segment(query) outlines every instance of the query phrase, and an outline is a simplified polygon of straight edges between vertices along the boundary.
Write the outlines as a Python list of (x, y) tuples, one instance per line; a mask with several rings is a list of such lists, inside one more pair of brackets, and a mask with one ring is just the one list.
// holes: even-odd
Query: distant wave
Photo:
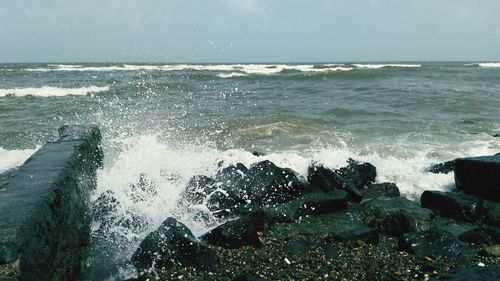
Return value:
[(240, 77), (248, 76), (247, 74), (238, 72), (233, 72), (229, 73), (221, 73), (217, 74), (217, 77), (223, 78), (227, 78)]
[(2, 161), (0, 161), (0, 173), (2, 173), (8, 170), (19, 166), (23, 164), (25, 160), (29, 158), (38, 148), (33, 149), (17, 150), (7, 150), (1, 147), (0, 148), (0, 159), (2, 159)]
[(409, 68), (417, 68), (421, 67), (421, 64), (353, 64), (353, 66), (357, 68), (376, 69), (388, 67), (392, 67)]
[(50, 97), (53, 96), (79, 95), (85, 95), (89, 93), (96, 93), (110, 90), (108, 86), (101, 87), (95, 86), (84, 87), (78, 88), (63, 88), (44, 86), (37, 88), (22, 88), (4, 89), (0, 89), (0, 97), (11, 96), (21, 97), (26, 96)]
[[(25, 69), (26, 71), (37, 72), (63, 71), (74, 72), (78, 71), (97, 72), (126, 71), (180, 71), (184, 70), (205, 71), (225, 71), (235, 73), (266, 75), (279, 73), (285, 70), (305, 72), (319, 72), (342, 71), (352, 70), (351, 66), (346, 68), (344, 64), (323, 64), (319, 65), (307, 64), (301, 65), (279, 64), (218, 64), (210, 65), (188, 64), (149, 65), (128, 65), (96, 66), (66, 65), (62, 64), (53, 64), (46, 67), (30, 68)], [(230, 76), (226, 73), (217, 76), (224, 78), (234, 77), (243, 75), (234, 75)]]
[(500, 68), (500, 63), (496, 62), (491, 62), (487, 63), (474, 63), (464, 64), (464, 66), (474, 66), (478, 67), (493, 68)]

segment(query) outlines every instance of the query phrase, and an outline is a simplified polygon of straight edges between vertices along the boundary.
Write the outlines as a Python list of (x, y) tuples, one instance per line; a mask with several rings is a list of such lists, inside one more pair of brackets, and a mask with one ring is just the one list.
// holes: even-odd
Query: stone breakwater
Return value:
[(100, 148), (101, 132), (95, 127), (77, 127), (65, 126), (59, 129), (60, 138), (56, 141), (47, 143), (34, 154), (8, 179), (6, 184), (0, 188), (0, 280), (79, 280), (84, 268), (90, 236), (90, 220), (88, 208), (89, 195), (96, 185), (95, 171), (102, 163), (102, 152)]
[[(155, 279), (166, 280), (427, 280), (438, 278), (449, 280), (491, 280), (500, 279), (500, 155), (458, 159), (430, 167), (429, 172), (455, 172), (457, 190), (446, 192), (428, 190), (422, 194), (420, 204), (400, 196), (398, 188), (394, 183), (374, 183), (377, 171), (375, 166), (350, 159), (345, 167), (330, 170), (318, 163), (311, 163), (306, 180), (290, 169), (279, 167), (267, 160), (248, 167), (238, 164), (222, 168), (213, 178), (202, 175), (193, 177), (186, 187), (180, 199), (179, 205), (200, 205), (200, 217), (209, 212), (227, 221), (200, 237), (195, 237), (187, 227), (172, 217), (166, 219), (161, 226), (145, 237), (130, 259), (138, 271), (137, 280)], [(101, 208), (113, 202), (112, 193), (95, 203)]]

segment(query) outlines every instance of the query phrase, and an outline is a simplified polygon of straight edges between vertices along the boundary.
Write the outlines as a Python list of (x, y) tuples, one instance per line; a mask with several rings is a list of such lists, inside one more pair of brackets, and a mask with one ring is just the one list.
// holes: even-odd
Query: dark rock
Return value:
[(408, 232), (424, 230), (430, 228), (430, 221), (432, 213), (430, 210), (422, 208), (416, 203), (403, 197), (390, 198), (386, 197), (377, 197), (379, 198), (370, 199), (362, 202), (362, 217), (364, 222), (371, 227), (382, 233), (394, 236), (400, 236), (403, 234)]
[(487, 267), (472, 266), (470, 267), (461, 268), (448, 272), (441, 276), (438, 280), (466, 281), (474, 280), (475, 281), (485, 281), (500, 280), (500, 268), (495, 266)]
[(132, 256), (132, 262), (137, 269), (141, 272), (147, 271), (153, 267), (157, 268), (177, 266), (203, 268), (214, 264), (217, 260), (215, 253), (206, 246), (197, 241), (189, 229), (184, 225), (173, 218), (167, 218), (159, 228), (149, 234), (140, 244), (138, 248)]
[(458, 189), (462, 190), (466, 193), (481, 196), (489, 200), (500, 202), (500, 155), (495, 155), (493, 156), (487, 156), (456, 159), (455, 170), (455, 182)]
[(358, 207), (352, 206), (347, 210), (325, 214), (318, 216), (313, 216), (303, 217), (295, 222), (292, 227), (288, 227), (287, 224), (279, 224), (274, 226), (273, 231), (278, 233), (285, 239), (294, 239), (301, 236), (308, 236), (325, 237), (325, 242), (330, 241), (355, 241), (360, 240), (372, 244), (377, 244), (379, 238), (378, 233), (363, 223), (359, 217)]
[(261, 240), (266, 227), (264, 217), (264, 211), (257, 209), (246, 214), (234, 220), (228, 221), (205, 234), (200, 238), (203, 240), (212, 245), (228, 248), (239, 248), (246, 245), (251, 245), (259, 248), (262, 244)]
[(443, 258), (457, 261), (466, 260), (475, 254), (473, 250), (466, 244), (453, 237), (454, 236), (445, 231), (434, 228), (428, 230), (408, 233), (403, 236), (400, 242), (400, 247), (404, 250), (421, 257), (428, 256), (426, 257)]
[(427, 190), (422, 193), (421, 198), (421, 203), (422, 207), (431, 209), (437, 214), (443, 216), (470, 222), (475, 222), (485, 215), (486, 211), (484, 207), (484, 203), (482, 199), (461, 193), (454, 192), (432, 191)]
[(311, 165), (308, 170), (308, 180), (310, 184), (310, 189), (326, 192), (337, 190), (343, 190), (348, 192), (350, 200), (354, 202), (360, 202), (362, 198), (361, 194), (357, 187), (349, 181), (347, 181), (338, 173), (323, 166)]
[(400, 195), (399, 188), (393, 183), (386, 182), (384, 183), (372, 184), (368, 184), (366, 188), (361, 190), (361, 194), (365, 200), (366, 199), (374, 198), (382, 196), (389, 197), (400, 197)]
[(290, 203), (294, 204), (294, 203), (298, 204), (298, 215), (319, 214), (323, 214), (341, 210), (346, 208), (348, 204), (348, 194), (344, 191), (338, 190), (336, 191), (328, 192), (324, 193), (322, 192), (318, 192), (306, 194)]
[(500, 203), (497, 203), (489, 201), (485, 201), (485, 206), (487, 214), (486, 214), (484, 222), (491, 225), (495, 226), (500, 227)]
[(264, 160), (253, 165), (248, 170), (244, 165), (240, 164), (228, 167), (219, 172), (215, 179), (222, 183), (222, 187), (233, 198), (240, 202), (245, 202), (248, 204), (263, 206), (270, 206), (291, 200), (296, 198), (307, 192), (305, 183), (299, 179), (297, 175), (293, 170), (278, 167), (270, 161)]
[(313, 215), (329, 213), (345, 209), (348, 205), (348, 195), (345, 191), (339, 190), (329, 192), (319, 192), (309, 193), (288, 202), (270, 207), (264, 208), (266, 220), (271, 223), (276, 222), (292, 222), (301, 216), (306, 215)]
[(0, 265), (12, 262), (18, 259), (18, 248), (16, 244), (12, 243), (4, 243), (0, 244)]
[(491, 135), (493, 136), (491, 137), (500, 137), (500, 133), (495, 133)]
[(481, 226), (472, 230), (465, 232), (459, 236), (459, 239), (466, 242), (475, 244), (480, 245), (489, 245), (500, 244), (500, 229), (496, 227), (488, 226)]
[(360, 189), (364, 187), (369, 183), (374, 182), (376, 177), (376, 167), (369, 163), (360, 163), (352, 159), (348, 159), (348, 166), (339, 169), (338, 172), (345, 180), (351, 182), (356, 188)]
[(190, 203), (197, 204), (201, 204), (208, 195), (213, 192), (217, 188), (215, 184), (216, 182), (215, 180), (209, 177), (201, 175), (199, 175), (191, 178), (183, 191), (181, 195), (182, 198)]
[(428, 168), (428, 171), (435, 174), (442, 173), (447, 174), (454, 171), (455, 167), (455, 160), (451, 160), (446, 162), (435, 164)]
[(500, 257), (500, 244), (497, 244), (495, 245), (484, 247), (477, 253), (484, 256), (495, 257)]
[(465, 233), (474, 229), (477, 228), (477, 224), (474, 224), (462, 221), (456, 221), (456, 220), (444, 217), (436, 216), (438, 217), (433, 218), (432, 223), (434, 226), (441, 230), (446, 231), (452, 234), (454, 236), (453, 237), (457, 238), (464, 233)]
[(261, 152), (256, 151), (252, 151), (252, 155), (260, 157), (258, 156), (265, 156), (265, 154)]

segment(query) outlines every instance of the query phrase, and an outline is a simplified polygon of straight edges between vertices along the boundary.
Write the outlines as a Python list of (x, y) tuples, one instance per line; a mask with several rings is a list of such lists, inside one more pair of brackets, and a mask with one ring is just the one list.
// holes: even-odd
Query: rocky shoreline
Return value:
[(267, 160), (245, 167), (242, 163), (223, 168), (212, 178), (202, 175), (193, 177), (182, 194), (182, 204), (202, 205), (200, 216), (206, 211), (227, 221), (197, 239), (186, 226), (172, 218), (167, 218), (163, 224), (143, 240), (131, 259), (139, 273), (138, 280), (380, 280), (500, 280), (500, 154), (492, 156), (462, 158), (430, 167), (428, 171), (436, 173), (454, 172), (457, 189), (451, 192), (425, 191), (421, 197), (420, 204), (400, 196), (397, 186), (393, 183), (375, 183), (376, 167), (350, 159), (345, 167), (333, 170), (316, 163), (311, 163), (306, 180), (290, 169), (279, 167)]

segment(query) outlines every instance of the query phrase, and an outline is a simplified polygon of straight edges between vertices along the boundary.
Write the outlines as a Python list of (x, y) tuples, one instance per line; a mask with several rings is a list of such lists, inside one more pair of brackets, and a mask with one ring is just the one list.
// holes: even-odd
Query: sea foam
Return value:
[(26, 96), (49, 97), (57, 96), (78, 95), (85, 95), (91, 93), (96, 93), (108, 91), (110, 87), (106, 86), (102, 87), (94, 86), (75, 88), (62, 88), (56, 87), (45, 86), (37, 88), (20, 88), (4, 89), (0, 89), (0, 97), (11, 96), (22, 97)]
[(404, 68), (420, 68), (421, 66), (421, 64), (352, 64), (357, 68), (376, 69), (388, 67), (392, 67), (397, 68), (395, 67)]
[(0, 148), (0, 173), (2, 173), (10, 169), (12, 169), (17, 167), (23, 164), (32, 154), (38, 150), (38, 147), (34, 149), (12, 150), (8, 150), (1, 147)]

